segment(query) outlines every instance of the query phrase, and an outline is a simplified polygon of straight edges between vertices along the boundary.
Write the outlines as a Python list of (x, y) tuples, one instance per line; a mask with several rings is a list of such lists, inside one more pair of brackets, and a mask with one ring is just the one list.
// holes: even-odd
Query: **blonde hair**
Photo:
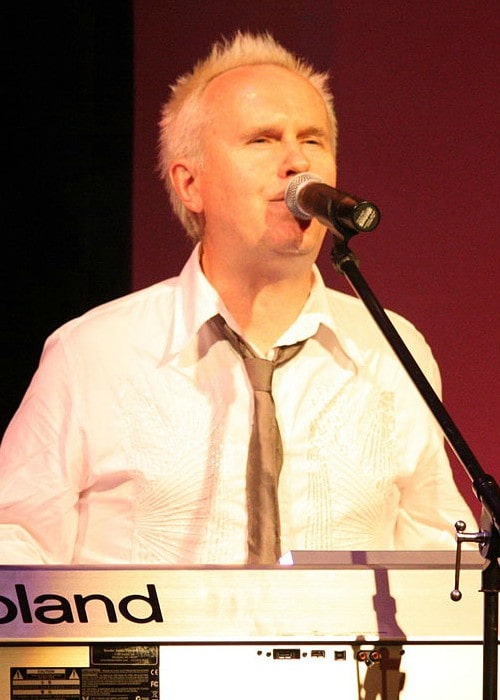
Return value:
[(159, 155), (158, 161), (160, 176), (169, 194), (172, 207), (189, 236), (196, 241), (203, 236), (203, 217), (187, 209), (177, 195), (170, 180), (169, 169), (173, 160), (179, 158), (190, 158), (201, 164), (203, 159), (202, 144), (202, 131), (210, 117), (202, 103), (203, 92), (210, 81), (222, 73), (241, 66), (271, 64), (286, 68), (307, 79), (324, 100), (330, 122), (334, 153), (337, 130), (332, 94), (328, 85), (329, 77), (327, 72), (318, 72), (308, 63), (287, 50), (268, 33), (258, 34), (243, 33), (239, 31), (229, 40), (224, 38), (214, 44), (208, 56), (197, 63), (191, 71), (181, 75), (171, 87), (171, 96), (163, 106), (160, 120)]

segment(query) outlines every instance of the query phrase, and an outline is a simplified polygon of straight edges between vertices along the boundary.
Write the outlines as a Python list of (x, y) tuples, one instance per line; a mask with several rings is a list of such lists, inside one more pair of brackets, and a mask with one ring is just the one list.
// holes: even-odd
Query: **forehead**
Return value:
[(250, 119), (266, 112), (289, 117), (293, 115), (307, 120), (326, 125), (329, 123), (327, 108), (321, 95), (306, 78), (286, 68), (270, 64), (242, 66), (227, 71), (217, 76), (207, 85), (204, 95), (205, 105), (212, 114), (234, 118), (238, 115), (246, 119)]

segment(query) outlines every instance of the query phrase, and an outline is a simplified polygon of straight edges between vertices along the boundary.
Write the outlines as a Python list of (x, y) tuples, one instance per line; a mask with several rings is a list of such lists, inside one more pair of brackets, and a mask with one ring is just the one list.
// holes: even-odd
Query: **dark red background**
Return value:
[[(352, 246), (361, 259), (362, 271), (384, 305), (410, 318), (424, 333), (432, 347), (443, 372), (445, 404), (484, 468), (498, 477), (498, 428), (500, 421), (497, 366), (500, 343), (497, 282), (500, 245), (497, 218), (498, 182), (498, 8), (495, 2), (405, 2), (390, 0), (289, 2), (281, 1), (244, 3), (237, 0), (185, 1), (135, 0), (135, 74), (132, 283), (136, 289), (178, 272), (191, 249), (177, 223), (173, 220), (155, 172), (158, 111), (176, 75), (190, 68), (193, 60), (205, 55), (212, 41), (237, 29), (270, 30), (284, 45), (331, 72), (340, 123), (339, 188), (376, 201), (382, 212), (382, 222), (375, 233), (357, 237)], [(330, 243), (329, 238), (319, 263), (329, 285), (348, 290), (345, 282), (329, 264)], [(454, 462), (458, 482), (477, 514), (478, 510), (463, 468)]]

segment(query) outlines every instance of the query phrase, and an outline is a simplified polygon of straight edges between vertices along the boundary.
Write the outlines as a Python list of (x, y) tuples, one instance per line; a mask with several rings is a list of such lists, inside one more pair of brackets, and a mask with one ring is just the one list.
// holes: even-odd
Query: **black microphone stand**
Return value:
[[(393, 349), (442, 429), (446, 439), (471, 479), (474, 492), (482, 506), (481, 533), (460, 535), (459, 531), (464, 530), (465, 524), (457, 522), (457, 570), (459, 566), (460, 546), (461, 541), (480, 542), (480, 551), (485, 560), (482, 576), (481, 591), (484, 595), (483, 628), (483, 700), (497, 700), (498, 656), (498, 596), (500, 585), (500, 490), (493, 477), (484, 472), (444, 406), (360, 272), (357, 258), (348, 247), (347, 241), (358, 232), (336, 225), (334, 236), (334, 245), (331, 256), (335, 268), (344, 275), (357, 295), (365, 305)], [(454, 591), (451, 595), (453, 600), (459, 600), (461, 595), (458, 590), (457, 577)]]

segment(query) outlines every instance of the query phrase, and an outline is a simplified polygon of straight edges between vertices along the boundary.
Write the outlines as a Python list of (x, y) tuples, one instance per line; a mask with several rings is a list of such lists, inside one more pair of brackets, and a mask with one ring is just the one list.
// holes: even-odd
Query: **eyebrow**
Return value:
[(322, 139), (329, 141), (330, 137), (329, 133), (322, 128), (316, 127), (309, 127), (299, 131), (299, 137), (311, 136), (315, 136)]

